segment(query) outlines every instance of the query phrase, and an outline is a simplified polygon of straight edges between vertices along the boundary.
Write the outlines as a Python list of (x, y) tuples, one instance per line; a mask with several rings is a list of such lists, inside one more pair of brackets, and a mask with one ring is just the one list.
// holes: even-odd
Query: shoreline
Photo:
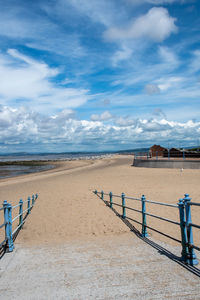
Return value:
[[(92, 161), (99, 160), (116, 156), (116, 155), (112, 154), (112, 155), (108, 154), (107, 155), (87, 156), (86, 157), (82, 156), (77, 158), (77, 157), (61, 159), (45, 160), (16, 160), (0, 161), (0, 181), (4, 179), (13, 178), (37, 173), (46, 172), (59, 168), (61, 168), (70, 162), (79, 161)], [(68, 168), (75, 168), (72, 166)], [(34, 169), (30, 169), (32, 166)]]

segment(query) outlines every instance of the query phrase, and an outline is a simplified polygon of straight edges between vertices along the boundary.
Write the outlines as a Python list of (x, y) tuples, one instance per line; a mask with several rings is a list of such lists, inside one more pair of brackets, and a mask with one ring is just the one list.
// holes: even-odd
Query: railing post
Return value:
[(190, 203), (191, 197), (190, 199), (189, 194), (185, 194), (184, 200), (185, 206), (186, 220), (187, 238), (188, 242), (189, 260), (189, 264), (193, 266), (198, 264), (198, 261), (195, 252), (193, 248), (193, 234), (192, 227), (190, 224), (192, 223), (191, 214), (191, 208)]
[(27, 213), (30, 214), (30, 202), (31, 198), (29, 196), (28, 198), (27, 201), (28, 199), (27, 210), (28, 208)]
[(110, 201), (110, 208), (112, 208), (112, 192), (109, 193)]
[(8, 204), (6, 200), (5, 199), (3, 203), (4, 213), (4, 218), (5, 230), (5, 234), (6, 244), (8, 244), (9, 238), (9, 226), (8, 211)]
[(7, 204), (8, 216), (8, 230), (9, 234), (8, 243), (8, 252), (12, 252), (14, 248), (13, 240), (12, 235), (12, 206), (11, 204)]
[(122, 218), (125, 219), (126, 217), (126, 213), (125, 200), (125, 194), (123, 193), (121, 194), (122, 202)]
[(147, 229), (146, 224), (147, 226), (146, 221), (146, 199), (144, 195), (143, 194), (141, 198), (142, 206), (142, 235), (143, 237), (147, 237), (148, 236)]
[(101, 199), (104, 200), (104, 193), (105, 192), (101, 191)]
[(34, 206), (35, 200), (35, 195), (33, 193), (32, 198), (32, 208)]
[(188, 254), (187, 237), (186, 225), (185, 212), (183, 199), (180, 199), (178, 204), (179, 210), (180, 222), (181, 236), (182, 250), (181, 254), (182, 258), (183, 261), (188, 262)]
[(19, 220), (20, 230), (22, 228), (23, 224), (23, 201), (24, 200), (20, 199), (19, 204)]

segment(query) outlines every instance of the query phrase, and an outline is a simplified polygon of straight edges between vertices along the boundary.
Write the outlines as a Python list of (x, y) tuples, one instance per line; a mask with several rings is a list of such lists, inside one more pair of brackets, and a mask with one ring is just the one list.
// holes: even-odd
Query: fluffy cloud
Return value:
[(155, 7), (150, 9), (147, 14), (141, 16), (134, 20), (125, 28), (120, 28), (112, 27), (104, 33), (104, 37), (108, 40), (119, 40), (130, 39), (147, 38), (150, 40), (157, 42), (161, 42), (167, 38), (173, 33), (177, 33), (177, 28), (175, 24), (176, 19), (171, 17), (166, 9), (161, 7)]
[(26, 105), (30, 105), (37, 110), (46, 112), (68, 108), (75, 108), (87, 102), (89, 98), (88, 90), (77, 88), (69, 88), (62, 85), (54, 84), (53, 81), (60, 72), (57, 68), (50, 67), (44, 63), (33, 59), (20, 53), (14, 49), (9, 49), (6, 55), (1, 54), (0, 57), (0, 104), (17, 103), (22, 102)]
[(106, 111), (101, 114), (100, 115), (96, 114), (91, 115), (91, 120), (94, 121), (105, 121), (111, 119), (112, 119), (112, 114), (111, 116), (110, 112)]
[(71, 151), (83, 149), (90, 151), (95, 149), (98, 150), (116, 150), (122, 148), (139, 147), (158, 142), (163, 144), (171, 141), (174, 145), (174, 140), (183, 143), (185, 141), (192, 144), (199, 138), (200, 130), (200, 122), (190, 121), (184, 123), (168, 121), (164, 119), (137, 119), (133, 120), (126, 118), (115, 119), (115, 124), (105, 124), (101, 121), (96, 121), (78, 120), (74, 119), (73, 111), (66, 110), (56, 115), (50, 116), (45, 116), (34, 112), (28, 111), (24, 108), (16, 109), (1, 106), (0, 109), (0, 152), (6, 149), (11, 152), (16, 146), (11, 147), (11, 145), (23, 145), (24, 149), (39, 151), (48, 149), (50, 152), (53, 149), (59, 151)]

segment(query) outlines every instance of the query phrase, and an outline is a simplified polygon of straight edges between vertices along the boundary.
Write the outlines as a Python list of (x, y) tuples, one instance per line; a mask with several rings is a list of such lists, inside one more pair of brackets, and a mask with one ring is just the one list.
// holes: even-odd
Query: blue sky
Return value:
[(145, 147), (158, 143), (164, 146), (182, 146), (196, 145), (200, 143), (200, 6), (197, 0), (59, 0), (8, 0), (0, 1), (0, 152), (29, 151), (33, 152), (44, 151), (96, 151), (126, 149)]

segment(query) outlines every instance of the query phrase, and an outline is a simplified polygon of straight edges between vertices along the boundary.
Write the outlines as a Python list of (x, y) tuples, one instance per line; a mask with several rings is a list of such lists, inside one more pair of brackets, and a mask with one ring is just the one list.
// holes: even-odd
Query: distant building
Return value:
[(163, 156), (165, 149), (167, 152), (167, 149), (163, 147), (162, 147), (159, 145), (153, 145), (150, 149), (150, 153), (151, 157), (154, 157), (159, 156), (163, 157), (164, 155)]
[[(188, 149), (187, 150), (185, 149), (180, 149), (182, 150), (175, 148), (171, 148), (169, 151), (169, 156), (172, 157), (190, 158), (200, 158), (200, 152), (196, 151), (192, 151)], [(166, 149), (163, 153), (164, 158), (165, 157), (168, 157), (168, 150)]]
[(183, 151), (180, 150), (176, 148), (172, 148), (170, 149), (169, 150), (169, 155), (168, 153), (168, 149), (165, 149), (164, 153), (163, 151), (163, 156), (166, 157), (168, 157), (168, 155), (171, 157), (183, 157)]

